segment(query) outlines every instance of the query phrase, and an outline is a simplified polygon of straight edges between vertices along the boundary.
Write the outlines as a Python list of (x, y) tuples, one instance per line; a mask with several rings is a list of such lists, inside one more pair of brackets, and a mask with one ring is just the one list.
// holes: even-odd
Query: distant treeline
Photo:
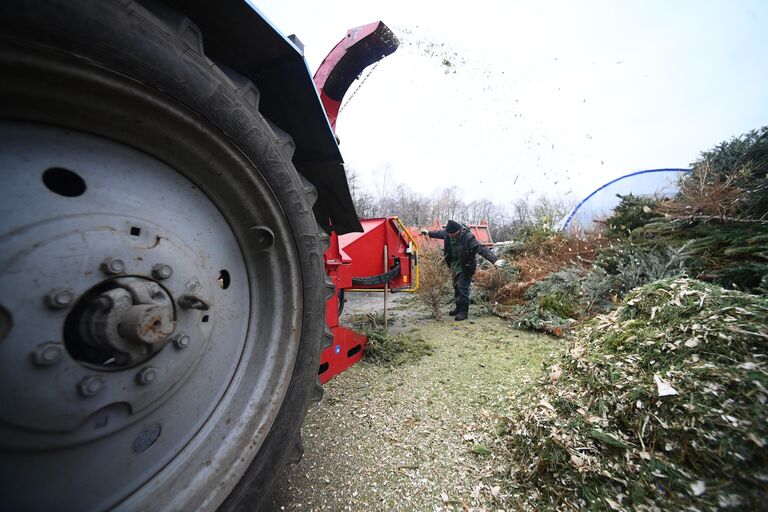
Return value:
[(541, 196), (530, 201), (524, 197), (503, 205), (488, 200), (464, 201), (464, 191), (457, 186), (438, 189), (428, 195), (415, 192), (406, 185), (399, 183), (378, 186), (373, 194), (360, 186), (358, 174), (353, 169), (347, 168), (347, 175), (352, 196), (358, 215), (363, 218), (397, 215), (406, 225), (423, 226), (433, 223), (435, 219), (445, 222), (450, 218), (467, 224), (479, 223), (485, 220), (489, 221), (492, 238), (497, 242), (510, 240), (524, 228), (534, 226), (551, 226), (567, 214), (575, 206), (571, 202)]

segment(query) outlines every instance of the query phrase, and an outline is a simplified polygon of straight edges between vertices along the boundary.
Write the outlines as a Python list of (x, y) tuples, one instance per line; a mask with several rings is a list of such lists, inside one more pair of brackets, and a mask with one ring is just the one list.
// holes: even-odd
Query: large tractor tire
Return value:
[(3, 3), (0, 7), (0, 434), (0, 486), (4, 510), (257, 510), (265, 504), (281, 468), (302, 454), (299, 433), (309, 402), (321, 398), (317, 372), (321, 347), (331, 339), (324, 322), (325, 300), (334, 291), (324, 275), (323, 256), (328, 237), (319, 231), (311, 208), (317, 194), (291, 165), (292, 140), (259, 114), (259, 92), (250, 81), (206, 57), (199, 30), (183, 16), (148, 2), (58, 0)]

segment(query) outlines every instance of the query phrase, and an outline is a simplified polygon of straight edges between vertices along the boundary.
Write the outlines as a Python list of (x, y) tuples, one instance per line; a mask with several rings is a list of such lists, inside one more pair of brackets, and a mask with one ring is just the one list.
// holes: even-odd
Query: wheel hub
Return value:
[(146, 362), (165, 346), (174, 332), (176, 324), (173, 302), (167, 291), (155, 281), (140, 277), (121, 277), (105, 281), (85, 293), (68, 317), (65, 326), (64, 342), (68, 350), (78, 361), (91, 367), (108, 370), (128, 368)]
[[(80, 134), (65, 134), (54, 129), (16, 124), (12, 131), (19, 137), (18, 150), (35, 158), (27, 160), (5, 152), (5, 164), (15, 169), (24, 164), (30, 173), (18, 172), (4, 178), (10, 195), (39, 201), (37, 208), (17, 208), (15, 228), (5, 217), (6, 247), (15, 250), (2, 252), (1, 289), (16, 291), (6, 295), (1, 306), (8, 314), (10, 327), (0, 349), (5, 371), (0, 373), (0, 401), (7, 405), (0, 413), (0, 423), (14, 427), (0, 438), (0, 447), (35, 449), (62, 448), (113, 435), (142, 420), (189, 386), (195, 396), (219, 393), (227, 381), (226, 372), (215, 372), (222, 360), (237, 359), (243, 340), (244, 325), (223, 321), (222, 314), (237, 319), (248, 313), (248, 289), (242, 277), (225, 290), (216, 281), (223, 267), (237, 276), (245, 276), (238, 248), (225, 223), (204, 196), (191, 188), (173, 171), (112, 143)], [(105, 174), (92, 171), (94, 163), (78, 157), (86, 146), (90, 157), (119, 167), (120, 173)], [(191, 217), (193, 209), (203, 211), (204, 226), (174, 220)], [(82, 183), (80, 196), (66, 195), (73, 175)], [(42, 180), (33, 173), (41, 168), (44, 175), (57, 168), (56, 180)], [(217, 340), (213, 356), (211, 343), (214, 330), (229, 341)], [(144, 211), (153, 211), (157, 218), (142, 217)], [(157, 192), (143, 187), (154, 180)], [(0, 133), (7, 133), (8, 126), (0, 122)], [(60, 210), (49, 214), (47, 206)], [(47, 193), (46, 203), (37, 199)], [(147, 200), (137, 204), (136, 196)], [(207, 388), (211, 381), (219, 388)], [(36, 188), (29, 192), (20, 187)]]

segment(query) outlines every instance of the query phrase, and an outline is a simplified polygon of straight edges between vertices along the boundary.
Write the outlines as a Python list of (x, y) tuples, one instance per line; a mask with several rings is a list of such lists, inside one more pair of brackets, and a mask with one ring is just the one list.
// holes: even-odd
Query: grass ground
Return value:
[(285, 469), (281, 484), (275, 492), (274, 509), (294, 511), (336, 510), (369, 511), (487, 510), (499, 510), (494, 496), (499, 490), (483, 482), (491, 480), (494, 454), (488, 450), (480, 422), (506, 410), (513, 390), (531, 383), (545, 361), (556, 356), (564, 347), (564, 342), (547, 336), (514, 330), (504, 321), (494, 317), (482, 317), (459, 323), (446, 319), (439, 322), (427, 319), (429, 313), (411, 304), (393, 308), (396, 329), (408, 331), (430, 343), (435, 351), (416, 362), (394, 367), (383, 367), (363, 362), (327, 383), (324, 400), (310, 409), (303, 431), (305, 454), (301, 463)]

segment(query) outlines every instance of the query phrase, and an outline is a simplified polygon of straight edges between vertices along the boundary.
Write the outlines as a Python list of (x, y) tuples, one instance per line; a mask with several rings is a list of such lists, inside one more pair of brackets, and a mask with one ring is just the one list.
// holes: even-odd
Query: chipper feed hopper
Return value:
[(326, 302), (326, 322), (333, 335), (333, 344), (322, 353), (319, 371), (320, 382), (324, 383), (351, 366), (362, 358), (367, 340), (366, 336), (340, 325), (339, 320), (344, 303), (346, 291), (415, 291), (418, 286), (417, 245), (397, 216), (384, 218), (362, 219), (363, 232), (340, 235), (332, 234), (330, 247), (325, 254), (326, 271), (338, 291)]

